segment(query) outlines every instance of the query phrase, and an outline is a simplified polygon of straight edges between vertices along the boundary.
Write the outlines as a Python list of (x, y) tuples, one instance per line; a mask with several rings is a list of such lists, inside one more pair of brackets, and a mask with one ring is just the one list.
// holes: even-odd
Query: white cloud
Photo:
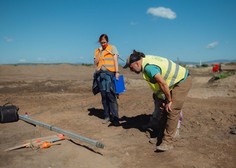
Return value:
[(130, 24), (132, 26), (134, 26), (138, 24), (137, 22), (131, 21)]
[(147, 11), (148, 14), (151, 14), (155, 16), (169, 19), (175, 19), (177, 17), (175, 12), (173, 11), (169, 8), (162, 7), (158, 7), (156, 8), (149, 8)]
[(211, 49), (213, 49), (217, 47), (219, 43), (218, 41), (215, 41), (213, 42), (209, 44), (208, 44), (206, 48)]
[(14, 41), (12, 38), (5, 36), (4, 39), (6, 42), (10, 42)]
[(22, 63), (26, 63), (27, 61), (24, 59), (20, 59), (18, 62)]

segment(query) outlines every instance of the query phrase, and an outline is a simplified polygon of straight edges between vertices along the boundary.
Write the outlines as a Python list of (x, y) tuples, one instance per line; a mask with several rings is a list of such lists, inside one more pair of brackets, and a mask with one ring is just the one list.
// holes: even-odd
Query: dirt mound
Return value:
[(193, 84), (183, 109), (183, 122), (181, 123), (180, 138), (176, 139), (174, 150), (162, 153), (155, 153), (155, 141), (153, 144), (149, 143), (149, 137), (153, 135), (152, 129), (146, 132), (140, 128), (148, 121), (153, 109), (152, 93), (147, 83), (143, 80), (141, 75), (132, 74), (130, 71), (121, 69), (121, 73), (124, 74), (127, 91), (119, 96), (119, 113), (121, 120), (121, 127), (115, 127), (102, 124), (103, 112), (100, 95), (94, 96), (91, 91), (92, 78), (94, 70), (92, 66), (73, 65), (61, 64), (63, 65), (0, 66), (0, 104), (10, 102), (20, 107), (19, 113), (22, 115), (27, 111), (31, 118), (92, 139), (101, 142), (105, 145), (105, 149), (99, 149), (92, 145), (76, 140), (73, 142), (67, 140), (63, 141), (61, 145), (53, 146), (47, 149), (41, 150), (21, 149), (9, 152), (4, 152), (4, 150), (24, 142), (24, 140), (57, 134), (42, 127), (35, 127), (22, 121), (0, 125), (0, 167), (9, 167), (14, 168), (23, 167), (28, 168), (35, 167), (67, 167), (72, 168), (77, 167), (118, 168), (131, 167), (129, 168), (160, 167), (222, 167), (233, 168), (236, 164), (235, 152), (236, 148), (236, 135), (231, 133), (232, 127), (236, 124), (235, 83), (235, 75), (227, 78), (218, 80), (213, 83), (208, 82), (212, 75), (210, 68), (191, 69), (191, 74), (193, 78)]

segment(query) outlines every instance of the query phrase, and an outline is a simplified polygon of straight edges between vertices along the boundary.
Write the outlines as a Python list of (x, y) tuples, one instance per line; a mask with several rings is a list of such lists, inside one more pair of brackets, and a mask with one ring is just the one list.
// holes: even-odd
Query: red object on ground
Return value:
[(212, 70), (212, 72), (219, 72), (219, 64), (214, 64)]

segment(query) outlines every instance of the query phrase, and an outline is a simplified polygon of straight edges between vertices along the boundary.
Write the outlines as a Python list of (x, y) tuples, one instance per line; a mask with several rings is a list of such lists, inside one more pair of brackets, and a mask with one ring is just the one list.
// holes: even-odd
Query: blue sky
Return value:
[(106, 33), (109, 37), (109, 42), (117, 47), (121, 58), (126, 59), (133, 49), (149, 54), (162, 56), (173, 60), (188, 61), (202, 62), (211, 60), (222, 59), (227, 59), (231, 60), (236, 59), (236, 0), (0, 0), (0, 64), (31, 63), (92, 63), (95, 48), (99, 47), (98, 39), (101, 34)]

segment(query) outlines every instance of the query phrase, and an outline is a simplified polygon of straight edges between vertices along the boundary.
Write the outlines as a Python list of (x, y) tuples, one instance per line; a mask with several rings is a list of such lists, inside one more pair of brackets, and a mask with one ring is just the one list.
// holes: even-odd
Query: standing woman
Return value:
[(113, 45), (108, 44), (109, 40), (107, 35), (106, 34), (102, 34), (99, 38), (99, 43), (102, 46), (95, 50), (94, 64), (96, 68), (96, 74), (100, 92), (101, 94), (102, 102), (104, 110), (104, 119), (103, 124), (107, 123), (110, 121), (112, 122), (114, 126), (120, 126), (118, 112), (117, 96), (116, 98), (115, 84), (113, 79), (115, 75), (117, 80), (119, 79), (118, 60), (118, 53), (117, 48)]

